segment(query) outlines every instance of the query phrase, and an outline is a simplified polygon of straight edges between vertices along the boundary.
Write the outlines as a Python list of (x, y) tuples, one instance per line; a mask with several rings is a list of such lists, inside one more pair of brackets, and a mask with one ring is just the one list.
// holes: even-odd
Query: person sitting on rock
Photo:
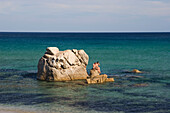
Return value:
[(95, 61), (93, 64), (93, 69), (96, 69), (97, 65), (97, 63)]
[(97, 69), (99, 73), (101, 73), (99, 65), (100, 65), (99, 61), (97, 61)]
[(101, 64), (97, 61), (97, 63), (96, 61), (93, 65), (93, 69), (98, 71), (98, 73), (101, 73), (99, 65)]

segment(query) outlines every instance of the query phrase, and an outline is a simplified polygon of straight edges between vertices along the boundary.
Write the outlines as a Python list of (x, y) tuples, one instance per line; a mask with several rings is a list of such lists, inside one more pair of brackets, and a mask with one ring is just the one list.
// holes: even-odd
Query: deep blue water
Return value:
[[(46, 109), (52, 112), (63, 111), (69, 111), (71, 108), (73, 111), (90, 112), (123, 112), (128, 113), (135, 112), (170, 112), (170, 33), (15, 33), (1, 32), (0, 37), (0, 105), (29, 107), (42, 110)], [(115, 83), (110, 83), (90, 85), (82, 84), (78, 82), (74, 83), (53, 83), (38, 81), (36, 79), (36, 74), (38, 61), (45, 52), (47, 47), (57, 47), (61, 50), (72, 49), (84, 49), (89, 56), (89, 64), (87, 67), (88, 72), (92, 67), (93, 62), (99, 61), (102, 73), (106, 73), (111, 77), (115, 77)], [(133, 69), (138, 69), (144, 72), (143, 74), (124, 73), (124, 71), (129, 71)], [(133, 76), (140, 76), (140, 78), (132, 77)], [(61, 105), (65, 109), (60, 109)]]

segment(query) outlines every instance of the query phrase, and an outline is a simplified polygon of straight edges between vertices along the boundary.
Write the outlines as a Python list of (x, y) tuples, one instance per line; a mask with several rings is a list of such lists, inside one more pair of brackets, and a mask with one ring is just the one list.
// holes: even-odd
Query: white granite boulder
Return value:
[(82, 79), (87, 79), (88, 73), (87, 75), (86, 67), (88, 64), (89, 57), (85, 52), (84, 50), (78, 50), (74, 49), (72, 50), (58, 51), (60, 50), (56, 47), (48, 47), (46, 52), (45, 52), (44, 56), (40, 58), (38, 65), (38, 68), (37, 79), (41, 80), (52, 81), (64, 81)]

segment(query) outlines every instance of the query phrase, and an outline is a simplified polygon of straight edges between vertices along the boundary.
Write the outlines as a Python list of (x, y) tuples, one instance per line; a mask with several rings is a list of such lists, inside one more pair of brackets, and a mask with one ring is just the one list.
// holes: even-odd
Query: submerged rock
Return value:
[(124, 71), (124, 73), (142, 73), (144, 72), (137, 70), (139, 69), (134, 69), (131, 71)]
[(134, 84), (128, 86), (135, 87), (145, 87), (150, 86), (146, 83), (137, 83), (139, 84)]
[(143, 72), (136, 69), (135, 69), (130, 72), (134, 73), (143, 73)]
[(131, 75), (126, 75), (123, 77), (132, 78), (143, 78), (145, 76), (141, 76)]
[(74, 49), (72, 50), (58, 51), (60, 50), (56, 47), (49, 47), (45, 50), (47, 50), (44, 55), (44, 56), (40, 58), (38, 65), (38, 68), (37, 79), (41, 80), (52, 81), (64, 81), (82, 79), (86, 79), (88, 75), (86, 70), (86, 66), (88, 65), (89, 56), (86, 54), (84, 50), (78, 50)]

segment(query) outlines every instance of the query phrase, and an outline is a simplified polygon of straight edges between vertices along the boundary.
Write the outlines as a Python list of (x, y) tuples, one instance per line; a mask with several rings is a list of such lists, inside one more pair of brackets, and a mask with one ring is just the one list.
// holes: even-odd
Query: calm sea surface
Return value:
[[(170, 33), (6, 33), (1, 32), (0, 35), (0, 106), (19, 108), (41, 112), (92, 112), (90, 113), (99, 112), (109, 112), (136, 113), (140, 112), (142, 113), (146, 112), (157, 113), (166, 113), (170, 112)], [(111, 83), (88, 85), (79, 81), (71, 82), (51, 82), (37, 81), (36, 79), (37, 65), (40, 58), (45, 52), (47, 47), (57, 47), (61, 50), (72, 49), (84, 49), (89, 56), (89, 63), (87, 67), (88, 73), (92, 66), (93, 62), (99, 61), (101, 65), (101, 72), (107, 74), (111, 77), (115, 77), (115, 82)], [(145, 72), (141, 74), (125, 73), (125, 71), (130, 71), (134, 69), (138, 69)]]

